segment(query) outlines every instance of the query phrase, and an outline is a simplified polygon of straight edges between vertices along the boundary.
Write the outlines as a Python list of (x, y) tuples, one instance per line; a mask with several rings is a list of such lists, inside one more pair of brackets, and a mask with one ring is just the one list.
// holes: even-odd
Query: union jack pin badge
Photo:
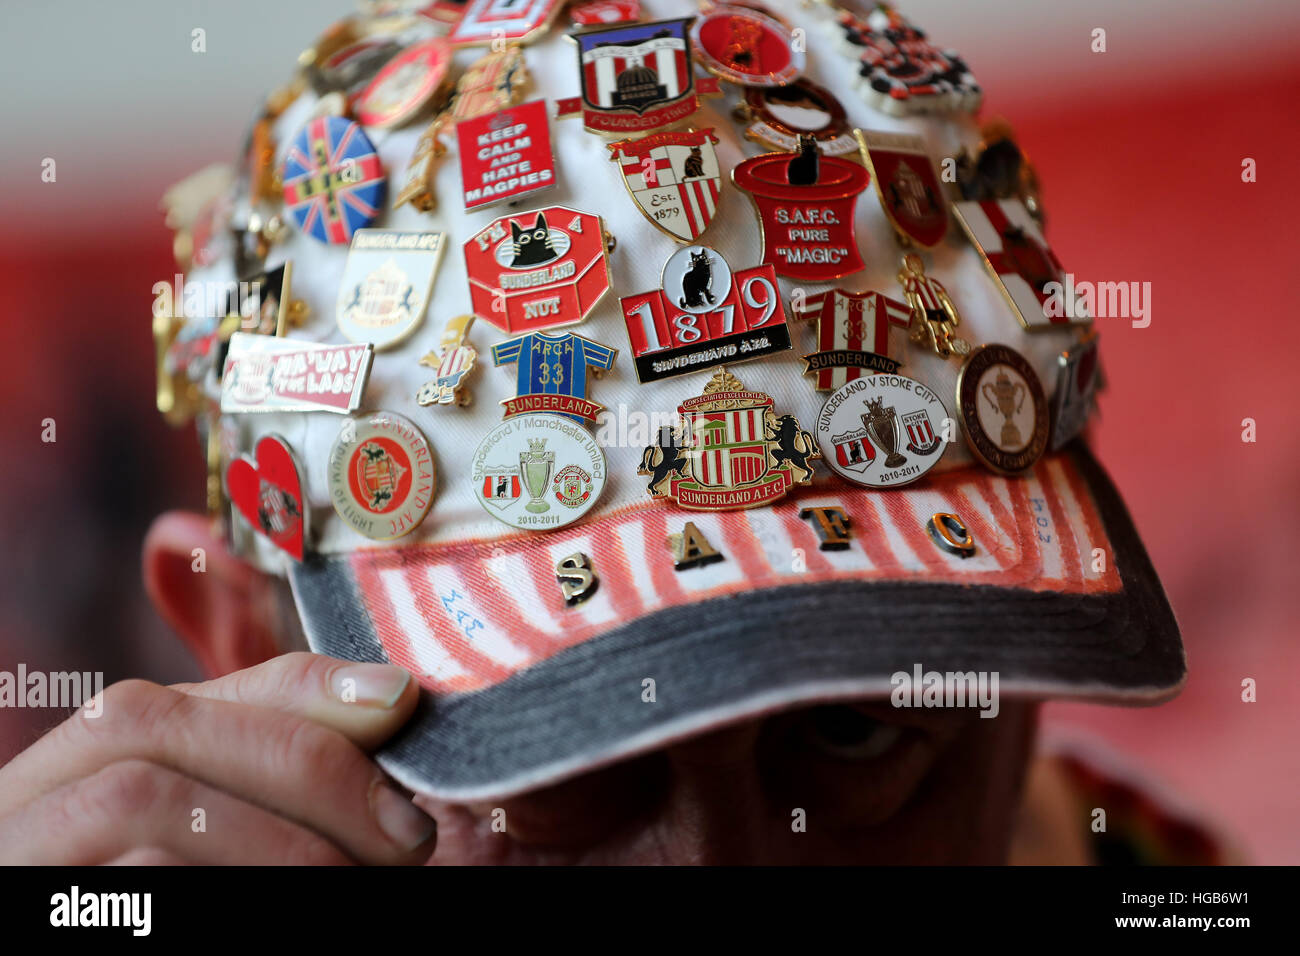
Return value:
[(356, 231), (369, 225), (376, 219), (383, 204), (386, 186), (385, 172), (377, 152), (359, 125), (339, 116), (322, 116), (311, 120), (291, 142), (282, 170), (284, 203), (289, 214), (302, 232), (322, 242), (337, 244), (348, 244)]

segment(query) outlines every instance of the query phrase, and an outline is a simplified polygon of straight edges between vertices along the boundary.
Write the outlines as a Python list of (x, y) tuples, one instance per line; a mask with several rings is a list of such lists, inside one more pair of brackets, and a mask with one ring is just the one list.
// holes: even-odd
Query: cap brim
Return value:
[[(887, 697), (896, 671), (996, 671), (1002, 696), (1089, 699), (1147, 705), (1174, 696), (1186, 677), (1183, 649), (1173, 612), (1118, 492), (1082, 442), (1077, 442), (1021, 478), (947, 476), (891, 493), (820, 486), (781, 506), (798, 526), (799, 504), (844, 504), (861, 558), (799, 551), (805, 565), (783, 574), (738, 552), (735, 525), (656, 507), (657, 528), (694, 519), (734, 566), (723, 585), (666, 597), (675, 572), (660, 541), (645, 553), (653, 568), (628, 567), (629, 514), (539, 537), (312, 559), (293, 569), (292, 585), (311, 649), (355, 661), (392, 661), (415, 669), (427, 688), (415, 718), (377, 754), (381, 765), (410, 789), (457, 801), (495, 799), (534, 789), (719, 726), (810, 702)], [(518, 574), (510, 548), (524, 549), (549, 569), (556, 557), (580, 550), (591, 554), (608, 609), (574, 620), (550, 650), (522, 635), (515, 644), (492, 647), (494, 617), (505, 635), (537, 629), (497, 576), (480, 591), (468, 553), (478, 554), (496, 574)], [(960, 513), (984, 555), (966, 560), (942, 552), (905, 525), (936, 511)], [(542, 593), (533, 575), (524, 589), (548, 623), (565, 622), (558, 587)], [(624, 590), (641, 588), (641, 610), (649, 588), (660, 607), (633, 616)], [(494, 662), (484, 675), (457, 683), (447, 674), (470, 671), (477, 654)], [(392, 582), (419, 581), (409, 595), (395, 599)], [(753, 512), (736, 514), (752, 532), (765, 521)], [(441, 639), (444, 658), (413, 645)], [(892, 562), (887, 553), (894, 540), (911, 559)], [(641, 700), (645, 679), (655, 681), (655, 703)], [(430, 674), (428, 661), (445, 659), (453, 670)]]

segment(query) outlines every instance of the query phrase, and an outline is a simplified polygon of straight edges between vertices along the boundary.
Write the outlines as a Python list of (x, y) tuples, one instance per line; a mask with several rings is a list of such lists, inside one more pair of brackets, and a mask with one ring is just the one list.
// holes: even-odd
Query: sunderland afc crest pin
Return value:
[(975, 458), (992, 470), (1004, 474), (1015, 474), (1028, 469), (1041, 457), (1048, 443), (1050, 431), (1049, 407), (1040, 380), (1029, 363), (1021, 354), (1006, 346), (993, 344), (978, 347), (971, 352), (958, 375), (956, 393), (958, 408), (968, 444)]
[(917, 480), (939, 462), (947, 446), (940, 436), (948, 413), (938, 396), (923, 383), (897, 374), (877, 373), (849, 381), (830, 395), (817, 418), (816, 433), (823, 461), (839, 476), (856, 484), (878, 488), (896, 487)]
[(366, 229), (358, 231), (352, 240), (339, 289), (336, 314), (339, 330), (352, 342), (371, 342), (377, 351), (395, 347), (412, 334), (423, 320), (445, 244), (445, 234), (435, 232), (404, 232)]
[(691, 243), (697, 240), (714, 218), (721, 195), (722, 177), (714, 146), (719, 141), (711, 128), (697, 131), (659, 133), (609, 144), (612, 160), (618, 164), (626, 187), (641, 213), (653, 224), (678, 242)]
[(256, 445), (254, 457), (243, 456), (231, 461), (226, 471), (226, 486), (230, 499), (251, 527), (277, 547), (299, 562), (304, 556), (306, 530), (309, 526), (306, 499), (302, 490), (301, 470), (288, 443), (279, 435), (269, 434), (262, 437)]
[(530, 332), (496, 344), (492, 348), (493, 363), (497, 366), (512, 363), (517, 366), (517, 397), (502, 401), (506, 418), (522, 414), (548, 412), (561, 414), (578, 423), (595, 422), (603, 406), (586, 399), (588, 366), (598, 371), (613, 368), (617, 350), (573, 333)]
[(448, 321), (440, 339), (439, 350), (429, 352), (420, 359), (420, 364), (437, 370), (436, 378), (422, 385), (416, 396), (417, 403), (422, 406), (450, 405), (469, 406), (472, 398), (464, 386), (464, 379), (474, 369), (477, 359), (477, 352), (468, 341), (468, 332), (474, 320), (474, 315), (460, 315)]
[(937, 245), (945, 236), (948, 226), (947, 203), (923, 139), (908, 134), (860, 131), (862, 154), (872, 175), (880, 203), (903, 245), (915, 245), (928, 248)]
[(436, 471), (429, 442), (415, 424), (397, 413), (381, 411), (345, 421), (331, 449), (326, 475), (331, 499), (336, 512), (349, 526), (369, 538), (380, 540), (394, 539), (408, 534), (423, 521), (431, 505), (436, 489)]
[(784, 497), (793, 485), (810, 483), (814, 473), (810, 461), (821, 456), (813, 435), (803, 429), (793, 415), (776, 415), (771, 395), (747, 390), (737, 378), (719, 366), (702, 394), (679, 405), (680, 426), (661, 430), (658, 443), (645, 448), (638, 474), (649, 477), (648, 490), (653, 497), (672, 497), (680, 507), (693, 510), (737, 510), (765, 505)]
[(283, 194), (286, 209), (302, 233), (329, 244), (348, 244), (357, 230), (368, 226), (376, 219), (383, 204), (386, 184), (385, 173), (377, 152), (359, 125), (341, 117), (325, 116), (310, 120), (291, 143), (282, 168)]
[(620, 302), (639, 382), (646, 383), (695, 371), (723, 363), (737, 363), (792, 348), (791, 337), (774, 270), (767, 264), (733, 273), (722, 255), (708, 246), (694, 245), (679, 249), (664, 263), (660, 289), (621, 298)]
[(877, 292), (854, 293), (838, 288), (805, 299), (799, 317), (816, 318), (818, 351), (804, 357), (806, 374), (815, 374), (817, 391), (831, 391), (861, 377), (865, 370), (880, 372), (896, 372), (901, 362), (891, 357), (890, 327), (906, 329), (911, 319), (910, 307)]

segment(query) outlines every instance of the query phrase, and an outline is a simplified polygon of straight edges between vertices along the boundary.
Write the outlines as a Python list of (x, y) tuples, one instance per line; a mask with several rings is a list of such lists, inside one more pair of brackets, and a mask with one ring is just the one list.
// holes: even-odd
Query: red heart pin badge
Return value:
[(260, 439), (255, 448), (255, 461), (246, 456), (233, 460), (227, 469), (226, 480), (229, 496), (247, 521), (274, 544), (298, 561), (303, 560), (306, 522), (306, 511), (299, 468), (293, 454), (286, 441), (278, 435), (267, 435)]

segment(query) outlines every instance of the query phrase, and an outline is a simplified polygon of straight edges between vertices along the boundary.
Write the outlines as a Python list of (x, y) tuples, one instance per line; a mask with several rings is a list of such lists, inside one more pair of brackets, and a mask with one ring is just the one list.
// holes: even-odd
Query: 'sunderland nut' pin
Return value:
[(352, 240), (339, 288), (337, 304), (337, 321), (340, 332), (352, 342), (370, 342), (379, 351), (399, 345), (419, 327), (425, 315), (433, 283), (445, 247), (445, 234), (436, 232), (404, 232), (376, 229), (357, 230)]
[(254, 457), (242, 456), (231, 461), (226, 472), (226, 487), (230, 499), (251, 527), (297, 561), (303, 560), (308, 522), (307, 502), (302, 490), (301, 470), (287, 441), (278, 435), (266, 434), (256, 444)]
[(609, 144), (612, 160), (618, 163), (624, 182), (639, 211), (655, 226), (679, 242), (692, 243), (706, 230), (713, 219), (721, 197), (722, 176), (714, 146), (719, 140), (710, 127), (702, 130), (662, 132)]
[(424, 520), (436, 493), (436, 468), (429, 443), (419, 428), (405, 417), (389, 411), (378, 411), (365, 416), (346, 420), (334, 442), (327, 465), (327, 482), (335, 511), (349, 526), (369, 538), (380, 540), (394, 539), (410, 533)]
[(595, 422), (604, 406), (586, 399), (588, 365), (602, 371), (613, 367), (618, 350), (572, 333), (530, 332), (496, 344), (492, 348), (493, 363), (497, 366), (513, 362), (517, 367), (517, 396), (502, 401), (506, 418), (522, 414), (546, 412), (561, 414), (576, 422)]
[(1050, 415), (1047, 400), (1038, 377), (1029, 363), (1020, 353), (1004, 345), (990, 344), (973, 349), (957, 376), (956, 393), (959, 412), (969, 447), (976, 458), (991, 470), (1005, 474), (1019, 473), (1032, 466), (1046, 450), (1050, 432)]
[(586, 515), (595, 505), (605, 486), (607, 471), (604, 452), (587, 430), (562, 415), (542, 414), (517, 415), (504, 420), (486, 435), (472, 455), (470, 477), (475, 496), (489, 514), (510, 526), (526, 530), (549, 530), (571, 524)]
[(823, 461), (839, 476), (856, 484), (878, 488), (897, 487), (919, 479), (938, 463), (947, 447), (940, 434), (948, 412), (934, 391), (916, 380), (896, 374), (878, 373), (848, 382), (829, 396), (817, 418), (816, 431)]
[(300, 231), (322, 242), (347, 245), (357, 230), (370, 225), (377, 217), (383, 206), (386, 184), (385, 172), (376, 150), (359, 125), (341, 117), (325, 116), (310, 120), (291, 142), (282, 170), (284, 205)]
[(471, 397), (464, 385), (464, 378), (474, 369), (478, 353), (468, 341), (468, 332), (474, 320), (474, 315), (459, 315), (448, 321), (440, 338), (439, 349), (428, 353), (420, 359), (420, 364), (436, 369), (436, 377), (422, 386), (415, 397), (420, 406), (446, 405), (455, 404), (462, 407), (471, 404)]

